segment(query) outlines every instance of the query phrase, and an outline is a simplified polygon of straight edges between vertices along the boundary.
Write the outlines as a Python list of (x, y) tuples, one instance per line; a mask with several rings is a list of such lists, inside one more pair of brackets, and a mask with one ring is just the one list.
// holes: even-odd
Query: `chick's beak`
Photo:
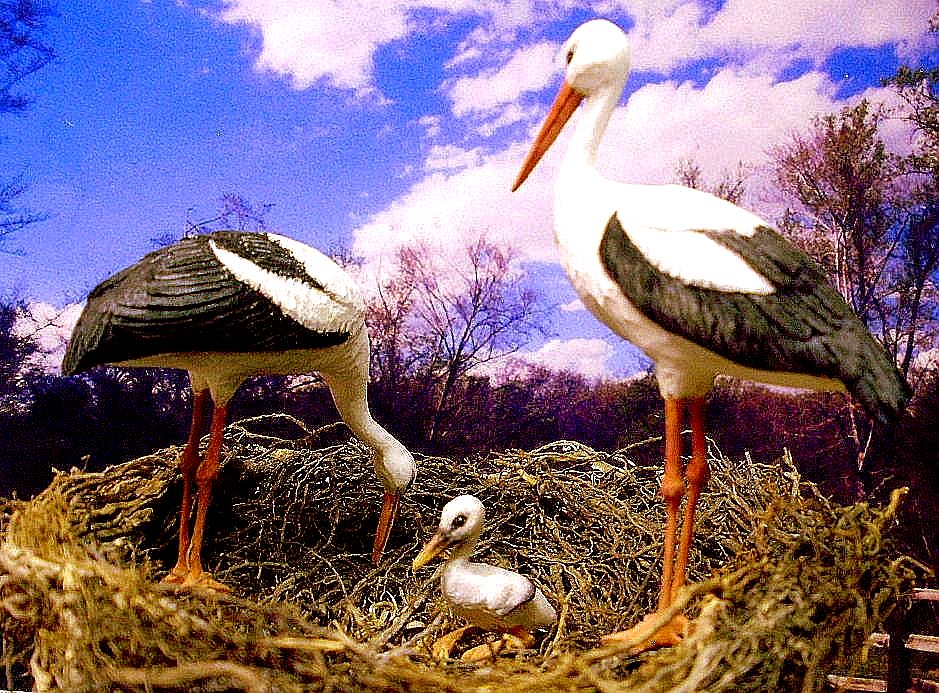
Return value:
[(424, 566), (435, 557), (449, 547), (450, 542), (444, 533), (438, 530), (424, 546), (418, 556), (413, 560), (412, 565), (413, 569), (416, 570)]
[(513, 193), (520, 187), (548, 149), (553, 143), (569, 119), (585, 96), (576, 90), (565, 80), (525, 160), (512, 188)]
[(376, 532), (372, 555), (372, 560), (373, 564), (377, 565), (381, 562), (382, 555), (388, 541), (394, 521), (397, 515), (400, 503), (400, 493), (386, 492), (384, 496), (382, 509), (378, 527)]

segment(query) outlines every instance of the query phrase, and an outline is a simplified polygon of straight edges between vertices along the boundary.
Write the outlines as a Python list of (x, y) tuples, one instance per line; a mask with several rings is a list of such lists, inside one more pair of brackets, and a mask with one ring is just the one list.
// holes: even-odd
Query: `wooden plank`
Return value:
[[(906, 644), (907, 649), (932, 654), (939, 654), (939, 636), (912, 634), (908, 637)], [(875, 647), (887, 647), (889, 643), (889, 635), (885, 633), (875, 632), (868, 639), (871, 645)]]
[(885, 693), (887, 689), (887, 684), (885, 680), (833, 675), (831, 674), (827, 676), (828, 683), (834, 687), (837, 691), (849, 692), (872, 693)]
[(939, 589), (923, 588), (917, 588), (912, 591), (912, 599), (918, 601), (939, 601)]
[(939, 636), (911, 634), (907, 641), (907, 648), (913, 650), (933, 654), (939, 654)]

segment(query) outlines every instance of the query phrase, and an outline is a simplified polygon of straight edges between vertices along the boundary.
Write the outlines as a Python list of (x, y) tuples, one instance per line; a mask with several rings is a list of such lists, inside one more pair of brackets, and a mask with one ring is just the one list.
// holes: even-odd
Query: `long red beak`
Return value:
[(555, 140), (584, 97), (584, 95), (573, 89), (568, 83), (564, 81), (532, 146), (512, 187), (513, 193), (520, 187)]
[(382, 509), (378, 527), (376, 532), (372, 556), (372, 561), (376, 566), (380, 563), (382, 555), (388, 541), (394, 521), (397, 515), (400, 503), (400, 494), (386, 492), (384, 496)]

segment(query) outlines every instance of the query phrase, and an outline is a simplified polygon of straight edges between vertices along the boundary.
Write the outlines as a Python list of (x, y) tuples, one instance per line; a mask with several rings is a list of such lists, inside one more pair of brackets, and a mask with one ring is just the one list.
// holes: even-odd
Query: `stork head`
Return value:
[(412, 453), (399, 442), (389, 436), (388, 443), (375, 451), (374, 458), (375, 471), (384, 488), (384, 496), (382, 509), (372, 554), (372, 562), (377, 565), (380, 561), (400, 505), (401, 495), (409, 488), (416, 478), (417, 467)]
[(463, 495), (453, 499), (444, 506), (437, 531), (414, 560), (412, 565), (415, 570), (423, 566), (446, 549), (452, 549), (456, 552), (466, 554), (470, 553), (482, 530), (485, 517), (484, 506), (479, 499), (471, 495)]
[(630, 70), (630, 49), (626, 34), (617, 26), (604, 18), (586, 22), (576, 29), (564, 44), (561, 52), (566, 62), (565, 80), (524, 162), (513, 186), (513, 192), (519, 188), (555, 140), (582, 100), (598, 94), (609, 94), (611, 107), (620, 96)]
[(566, 62), (565, 81), (569, 86), (583, 96), (588, 96), (602, 88), (610, 86), (621, 88), (625, 82), (630, 69), (630, 50), (627, 36), (616, 24), (604, 19), (595, 19), (587, 22), (578, 27), (563, 45), (561, 52)]

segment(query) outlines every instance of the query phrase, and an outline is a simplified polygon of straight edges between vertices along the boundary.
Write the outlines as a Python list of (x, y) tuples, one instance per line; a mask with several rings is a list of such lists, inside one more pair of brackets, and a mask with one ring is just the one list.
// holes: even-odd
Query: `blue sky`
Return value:
[[(863, 96), (890, 102), (879, 82), (902, 62), (936, 63), (936, 44), (924, 32), (936, 0), (637, 0), (629, 2), (430, 0), (411, 2), (374, 0), (319, 2), (304, 0), (111, 0), (105, 3), (61, 3), (47, 36), (59, 57), (24, 84), (36, 99), (26, 114), (0, 119), (0, 148), (5, 175), (22, 174), (32, 185), (23, 203), (50, 216), (8, 242), (0, 263), (0, 291), (60, 308), (79, 301), (97, 282), (154, 248), (151, 240), (214, 214), (223, 193), (239, 193), (257, 205), (268, 204), (267, 224), (274, 230), (325, 249), (348, 247), (365, 260), (369, 278), (388, 270), (398, 245), (426, 241), (446, 256), (479, 232), (517, 248), (528, 276), (559, 307), (553, 336), (531, 345), (528, 359), (581, 370), (589, 375), (622, 375), (637, 360), (579, 307), (556, 260), (551, 231), (552, 186), (558, 153), (551, 153), (518, 194), (507, 192), (525, 151), (560, 82), (557, 48), (578, 24), (597, 15), (611, 18), (628, 31), (633, 48), (633, 75), (609, 131), (600, 164), (611, 177), (642, 182), (670, 182), (679, 159), (693, 157), (711, 180), (744, 161), (754, 174), (746, 204), (771, 220), (779, 207), (760, 174), (768, 148), (809, 125), (812, 116), (837, 110)], [(908, 145), (908, 133), (897, 122), (885, 135), (897, 149)]]

